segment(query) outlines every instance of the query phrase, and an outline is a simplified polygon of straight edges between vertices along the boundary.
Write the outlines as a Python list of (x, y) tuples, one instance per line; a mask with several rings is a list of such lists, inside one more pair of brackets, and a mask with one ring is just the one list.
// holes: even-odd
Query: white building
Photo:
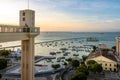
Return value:
[(20, 12), (20, 16), (19, 14), (20, 18), (20, 23), (18, 24), (22, 27), (26, 26), (26, 25), (30, 27), (34, 27), (35, 25), (35, 11), (27, 9), (25, 10), (21, 10)]
[(21, 51), (18, 47), (17, 51), (13, 51), (11, 52), (11, 56), (16, 57), (21, 57)]
[(107, 45), (105, 44), (99, 43), (97, 46), (98, 48), (103, 49), (107, 49)]

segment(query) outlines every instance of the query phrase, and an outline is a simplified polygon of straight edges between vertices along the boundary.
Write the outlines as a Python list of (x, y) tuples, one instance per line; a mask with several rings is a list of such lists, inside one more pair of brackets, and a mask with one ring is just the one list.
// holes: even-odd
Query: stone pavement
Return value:
[(88, 80), (104, 80), (104, 75), (102, 74), (96, 74), (90, 73), (87, 79)]
[(119, 73), (113, 72), (105, 72), (105, 76), (104, 80), (120, 80), (120, 78), (118, 74)]
[(105, 74), (94, 74), (92, 73), (89, 75), (87, 80), (120, 80), (120, 78), (117, 72), (113, 72), (107, 71), (105, 72), (103, 73)]

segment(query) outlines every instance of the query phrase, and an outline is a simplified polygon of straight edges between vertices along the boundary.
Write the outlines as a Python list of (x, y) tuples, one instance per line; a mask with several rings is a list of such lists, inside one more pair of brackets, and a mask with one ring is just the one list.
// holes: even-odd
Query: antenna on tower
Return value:
[(28, 10), (29, 8), (29, 0), (28, 1)]

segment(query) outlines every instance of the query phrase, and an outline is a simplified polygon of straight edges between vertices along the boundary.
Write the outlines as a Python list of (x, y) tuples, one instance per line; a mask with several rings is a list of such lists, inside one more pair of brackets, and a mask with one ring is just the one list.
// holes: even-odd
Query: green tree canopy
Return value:
[(75, 69), (76, 68), (80, 65), (80, 62), (77, 60), (72, 60), (72, 65)]
[(52, 64), (52, 68), (56, 69), (60, 67), (60, 64)]
[(80, 72), (76, 73), (73, 77), (72, 76), (70, 80), (87, 80), (87, 77), (83, 72)]
[(97, 63), (96, 61), (92, 60), (91, 60), (87, 62), (88, 68), (89, 70), (95, 73), (98, 72), (99, 73), (103, 71), (102, 65)]
[(88, 66), (92, 64), (98, 63), (94, 60), (89, 60), (87, 63)]
[(84, 55), (83, 54), (82, 58), (84, 62), (86, 60), (88, 56)]
[(93, 46), (93, 51), (91, 52), (96, 52), (94, 51), (98, 48), (95, 46)]
[(96, 72), (100, 73), (101, 72), (103, 71), (102, 65), (97, 63), (95, 64), (94, 64)]
[(112, 49), (116, 51), (116, 46), (112, 46)]
[(66, 66), (67, 66), (67, 63), (65, 61), (63, 65)]
[(0, 50), (0, 56), (2, 56), (6, 57), (10, 54), (10, 50)]
[(87, 76), (89, 73), (87, 66), (84, 64), (82, 64), (78, 67), (77, 72), (82, 72), (86, 74)]
[(72, 60), (72, 58), (68, 58), (67, 60), (66, 58), (66, 61), (71, 62)]
[(6, 68), (7, 66), (7, 60), (5, 59), (0, 59), (0, 70)]

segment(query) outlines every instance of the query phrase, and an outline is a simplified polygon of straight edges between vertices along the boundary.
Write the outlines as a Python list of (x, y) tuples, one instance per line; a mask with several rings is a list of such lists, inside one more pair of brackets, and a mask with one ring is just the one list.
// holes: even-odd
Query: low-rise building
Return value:
[(97, 46), (99, 49), (107, 49), (108, 48), (106, 44), (99, 43)]
[(105, 52), (101, 50), (100, 50), (90, 53), (86, 61), (87, 64), (87, 61), (91, 60), (95, 60), (97, 62), (102, 65), (103, 69), (103, 70), (108, 71), (116, 71), (114, 72), (118, 71), (118, 65), (117, 67), (118, 63), (117, 65), (117, 60), (114, 55), (115, 54), (108, 53), (110, 52)]

